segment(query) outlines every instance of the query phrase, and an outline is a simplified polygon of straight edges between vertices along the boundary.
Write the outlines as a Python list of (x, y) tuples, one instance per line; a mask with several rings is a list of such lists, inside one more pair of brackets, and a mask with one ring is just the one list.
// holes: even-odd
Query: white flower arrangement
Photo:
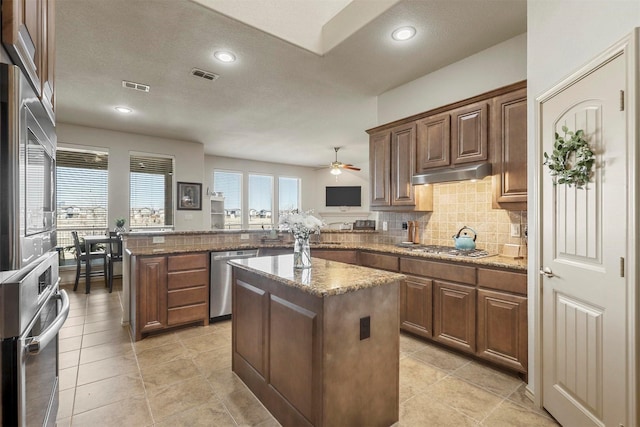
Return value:
[(314, 211), (310, 210), (305, 212), (299, 212), (295, 210), (281, 216), (279, 222), (279, 229), (282, 231), (290, 231), (296, 239), (308, 239), (311, 234), (320, 234), (320, 230), (326, 223), (310, 214)]

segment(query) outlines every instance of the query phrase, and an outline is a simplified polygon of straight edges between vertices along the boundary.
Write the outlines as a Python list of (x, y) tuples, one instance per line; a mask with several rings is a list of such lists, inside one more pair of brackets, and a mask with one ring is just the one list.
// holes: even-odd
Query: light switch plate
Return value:
[(510, 236), (513, 237), (520, 237), (521, 235), (521, 233), (520, 224), (511, 224), (511, 229)]
[(152, 241), (153, 244), (160, 244), (165, 242), (165, 240), (164, 236), (153, 236)]
[(240, 239), (243, 240), (248, 240), (249, 238), (249, 234), (244, 233), (240, 235)]
[(383, 231), (388, 231), (388, 223), (387, 221), (383, 221), (382, 226)]

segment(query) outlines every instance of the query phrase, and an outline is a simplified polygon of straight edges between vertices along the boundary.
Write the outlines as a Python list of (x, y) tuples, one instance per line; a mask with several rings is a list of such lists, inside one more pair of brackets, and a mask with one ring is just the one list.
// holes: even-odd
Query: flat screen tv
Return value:
[(326, 186), (326, 206), (329, 207), (352, 206), (361, 206), (361, 186)]

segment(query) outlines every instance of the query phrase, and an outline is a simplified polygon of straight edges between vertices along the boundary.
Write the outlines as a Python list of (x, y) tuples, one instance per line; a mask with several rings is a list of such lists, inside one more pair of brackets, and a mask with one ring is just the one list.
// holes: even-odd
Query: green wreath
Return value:
[(584, 136), (583, 130), (577, 130), (575, 133), (568, 130), (567, 126), (561, 126), (565, 137), (561, 137), (556, 131), (553, 153), (550, 155), (544, 151), (544, 164), (549, 167), (554, 184), (568, 184), (571, 188), (572, 184), (581, 189), (589, 182), (592, 174), (592, 168), (595, 161), (595, 156)]

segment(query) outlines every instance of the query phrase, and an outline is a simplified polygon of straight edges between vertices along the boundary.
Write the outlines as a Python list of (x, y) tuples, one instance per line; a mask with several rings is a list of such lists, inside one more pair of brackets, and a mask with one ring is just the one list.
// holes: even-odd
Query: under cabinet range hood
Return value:
[(480, 164), (469, 165), (452, 168), (447, 168), (435, 169), (429, 172), (428, 172), (412, 176), (412, 184), (416, 185), (467, 180), (480, 180), (492, 174), (492, 168), (490, 163), (482, 163)]

